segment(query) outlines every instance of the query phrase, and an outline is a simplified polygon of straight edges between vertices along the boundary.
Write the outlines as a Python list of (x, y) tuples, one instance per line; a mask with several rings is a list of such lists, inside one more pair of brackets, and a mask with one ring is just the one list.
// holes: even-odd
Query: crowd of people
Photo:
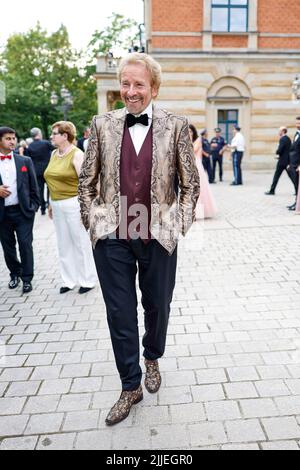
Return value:
[[(28, 295), (32, 290), (32, 282), (34, 275), (33, 230), (35, 215), (40, 206), (42, 215), (46, 215), (46, 208), (55, 226), (62, 282), (59, 294), (65, 294), (79, 285), (79, 294), (85, 294), (95, 287), (97, 280), (97, 276), (89, 237), (81, 222), (80, 209), (78, 199), (78, 186), (79, 176), (84, 157), (83, 151), (77, 147), (75, 127), (71, 122), (56, 122), (52, 127), (51, 142), (44, 140), (40, 129), (34, 127), (31, 131), (31, 140), (24, 145), (16, 143), (16, 134), (13, 128), (5, 127), (0, 128), (0, 240), (3, 248), (5, 260), (10, 273), (9, 289), (17, 289), (22, 279), (23, 283), (23, 293)], [(88, 137), (86, 129), (83, 139), (78, 143), (84, 148)], [(21, 261), (17, 257), (16, 238), (18, 242)]]
[(295, 191), (296, 201), (291, 205), (286, 207), (291, 211), (296, 211), (297, 214), (300, 214), (300, 198), (299, 183), (300, 161), (300, 115), (296, 119), (296, 133), (292, 141), (288, 135), (288, 129), (284, 126), (279, 129), (279, 145), (276, 153), (278, 161), (277, 164), (276, 169), (271, 187), (269, 191), (264, 194), (274, 196), (278, 184), (281, 176), (285, 171), (290, 179)]
[[(0, 237), (11, 278), (9, 288), (15, 290), (23, 279), (23, 293), (28, 293), (32, 290), (33, 266), (32, 236), (33, 220), (26, 213), (29, 207), (36, 209), (39, 205), (42, 216), (48, 211), (49, 217), (53, 220), (56, 232), (62, 282), (60, 293), (65, 294), (79, 285), (79, 293), (84, 294), (95, 287), (97, 278), (89, 238), (80, 219), (80, 209), (78, 199), (78, 181), (92, 129), (86, 127), (82, 138), (76, 141), (76, 129), (73, 123), (61, 121), (52, 126), (51, 142), (44, 139), (40, 128), (33, 128), (30, 132), (31, 137), (17, 144), (15, 130), (8, 128), (1, 128), (0, 143), (0, 223)], [(234, 179), (230, 185), (238, 186), (243, 184), (242, 169), (242, 162), (245, 149), (245, 140), (240, 127), (235, 125), (233, 138), (230, 145), (224, 139), (220, 128), (215, 128), (215, 135), (209, 142), (206, 128), (199, 133), (194, 125), (190, 123), (189, 131), (201, 183), (201, 191), (196, 210), (196, 219), (214, 218), (218, 212), (217, 205), (210, 186), (216, 182), (218, 168), (219, 181), (223, 182), (224, 153), (231, 150), (231, 155)], [(300, 164), (300, 116), (296, 121), (297, 132), (292, 143), (286, 127), (279, 128), (279, 145), (276, 153), (278, 161), (271, 188), (264, 194), (274, 195), (281, 175), (286, 171), (295, 190), (296, 200), (288, 209), (300, 214), (299, 174)], [(11, 164), (14, 158), (18, 162), (24, 161), (23, 171), (30, 175), (28, 191), (32, 196), (32, 200), (23, 201), (24, 193), (18, 194), (20, 183)], [(21, 262), (17, 259), (15, 233), (19, 243)], [(17, 222), (12, 222), (12, 212), (18, 209), (18, 214), (14, 214)], [(32, 210), (31, 216), (36, 212)]]

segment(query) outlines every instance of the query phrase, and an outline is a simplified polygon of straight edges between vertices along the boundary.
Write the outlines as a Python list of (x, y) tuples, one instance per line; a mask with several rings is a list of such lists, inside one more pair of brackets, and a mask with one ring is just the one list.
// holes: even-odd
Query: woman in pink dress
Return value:
[(193, 125), (189, 125), (189, 130), (190, 138), (193, 143), (197, 166), (199, 172), (200, 180), (200, 196), (198, 202), (196, 211), (196, 215), (197, 219), (201, 219), (212, 218), (216, 216), (217, 210), (216, 204), (212, 193), (208, 179), (207, 173), (206, 173), (202, 163), (202, 143), (199, 137), (196, 129)]

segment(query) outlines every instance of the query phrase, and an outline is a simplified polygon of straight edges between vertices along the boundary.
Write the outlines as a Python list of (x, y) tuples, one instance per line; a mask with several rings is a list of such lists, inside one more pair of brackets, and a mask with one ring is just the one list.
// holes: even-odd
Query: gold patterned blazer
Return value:
[[(154, 107), (153, 114), (153, 151), (151, 193), (151, 216), (150, 231), (152, 235), (171, 255), (177, 246), (180, 234), (185, 236), (195, 219), (195, 210), (200, 192), (200, 182), (193, 149), (189, 136), (187, 119)], [(94, 117), (91, 128), (91, 134), (79, 181), (79, 199), (83, 224), (90, 234), (94, 248), (98, 240), (114, 233), (120, 224), (120, 161), (126, 114), (126, 110), (122, 109), (99, 116)], [(176, 194), (174, 182), (177, 174), (179, 181), (179, 194)]]

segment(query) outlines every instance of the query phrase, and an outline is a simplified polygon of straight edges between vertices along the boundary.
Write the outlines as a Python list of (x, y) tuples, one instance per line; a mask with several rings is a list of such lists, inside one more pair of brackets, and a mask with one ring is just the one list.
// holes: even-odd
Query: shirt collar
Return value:
[[(152, 120), (153, 116), (153, 101), (151, 101), (147, 108), (141, 113), (135, 116), (138, 117), (143, 114), (148, 114), (149, 119)], [(130, 114), (127, 108), (126, 110), (126, 114)]]

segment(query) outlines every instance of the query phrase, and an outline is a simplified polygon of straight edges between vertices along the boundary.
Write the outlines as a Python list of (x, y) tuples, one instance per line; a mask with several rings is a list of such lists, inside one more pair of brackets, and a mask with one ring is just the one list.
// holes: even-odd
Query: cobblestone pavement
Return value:
[(229, 187), (230, 174), (226, 182), (213, 187), (221, 213), (216, 220), (196, 224), (187, 239), (180, 244), (178, 279), (171, 317), (166, 355), (161, 362), (163, 385), (158, 395), (150, 396), (146, 391), (144, 401), (135, 407), (126, 421), (113, 428), (106, 428), (104, 421), (108, 410), (119, 397), (120, 385), (112, 354), (103, 301), (98, 288), (85, 296), (72, 292), (62, 296), (58, 294), (60, 281), (53, 225), (48, 219), (38, 216), (35, 233), (36, 273), (33, 294), (26, 296), (7, 290), (7, 270), (0, 254), (0, 323), (2, 359), (0, 355), (0, 449), (225, 449), (299, 449), (300, 437), (300, 300), (300, 216), (288, 212), (285, 206), (293, 202), (292, 189), (287, 177), (283, 177), (276, 197), (263, 196), (271, 181), (271, 174), (248, 172), (245, 176), (245, 187)]

